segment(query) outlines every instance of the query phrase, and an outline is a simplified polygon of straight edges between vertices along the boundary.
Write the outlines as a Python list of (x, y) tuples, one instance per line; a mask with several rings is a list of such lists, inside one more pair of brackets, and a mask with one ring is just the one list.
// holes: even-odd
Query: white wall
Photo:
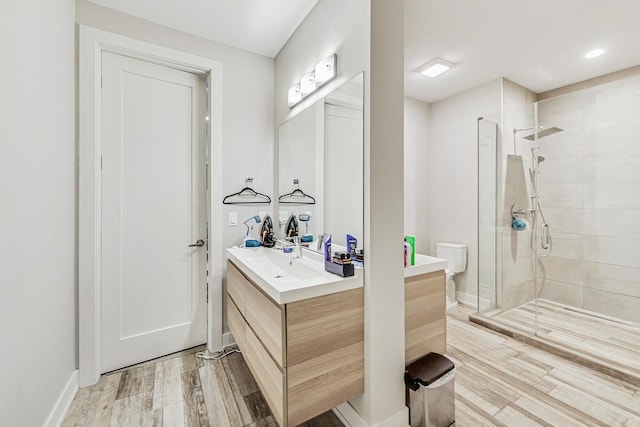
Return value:
[[(275, 63), (275, 98), (276, 123), (279, 124), (363, 71), (365, 82), (365, 175), (364, 180), (365, 200), (364, 243), (366, 256), (365, 273), (365, 393), (351, 403), (360, 416), (369, 425), (407, 425), (403, 383), (404, 357), (404, 323), (402, 258), (403, 214), (402, 184), (403, 176), (402, 104), (403, 82), (403, 7), (401, 2), (390, 2), (383, 0), (323, 0), (318, 3), (278, 54)], [(338, 58), (338, 78), (290, 111), (287, 106), (286, 91), (305, 73), (313, 69), (315, 62), (335, 52)]]
[(0, 256), (0, 325), (3, 347), (0, 360), (0, 426), (29, 426), (44, 425), (77, 366), (76, 319), (76, 214), (75, 181), (76, 177), (75, 106), (74, 0), (0, 1), (0, 85)]
[(424, 254), (431, 253), (430, 244), (430, 229), (429, 216), (430, 208), (427, 194), (429, 187), (429, 175), (428, 171), (429, 151), (430, 105), (412, 98), (405, 97), (404, 106), (404, 227), (405, 235), (412, 235), (416, 237), (416, 252)]
[[(220, 61), (223, 67), (222, 134), (222, 188), (225, 195), (239, 191), (245, 186), (245, 177), (255, 177), (251, 188), (268, 195), (274, 200), (273, 156), (274, 126), (273, 97), (273, 59), (204, 39), (85, 1), (78, 0), (76, 11), (77, 23), (166, 47)], [(247, 231), (242, 221), (262, 211), (273, 212), (273, 203), (269, 205), (249, 206), (225, 205), (219, 222), (212, 226), (212, 233), (223, 233), (223, 248), (241, 244)], [(228, 214), (232, 212), (238, 215), (238, 226), (228, 227)], [(211, 203), (223, 203), (220, 199)]]
[(435, 242), (462, 243), (468, 245), (468, 258), (467, 271), (456, 277), (457, 291), (469, 295), (477, 295), (477, 280), (478, 276), (477, 253), (478, 244), (477, 207), (478, 200), (477, 193), (478, 172), (477, 155), (477, 117), (491, 115), (501, 110), (501, 79), (497, 79), (486, 84), (431, 104), (428, 168), (428, 175), (429, 190), (426, 195), (429, 208), (429, 222), (430, 236), (429, 255), (435, 255)]

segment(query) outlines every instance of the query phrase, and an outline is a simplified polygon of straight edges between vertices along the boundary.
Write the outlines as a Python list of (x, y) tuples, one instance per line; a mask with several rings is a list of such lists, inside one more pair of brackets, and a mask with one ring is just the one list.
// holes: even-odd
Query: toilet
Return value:
[(436, 244), (436, 257), (448, 260), (447, 268), (445, 269), (446, 279), (446, 306), (447, 310), (456, 305), (457, 305), (456, 296), (456, 288), (454, 278), (456, 274), (464, 272), (466, 270), (467, 258), (467, 246), (463, 244), (440, 242)]

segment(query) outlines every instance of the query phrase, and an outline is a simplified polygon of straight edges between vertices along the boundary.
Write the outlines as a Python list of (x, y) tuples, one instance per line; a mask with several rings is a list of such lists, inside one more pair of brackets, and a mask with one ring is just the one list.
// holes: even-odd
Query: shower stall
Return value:
[(592, 366), (640, 385), (640, 142), (640, 76), (633, 76), (537, 101), (527, 106), (477, 118), (478, 161), (478, 313), (472, 316), (473, 321)]

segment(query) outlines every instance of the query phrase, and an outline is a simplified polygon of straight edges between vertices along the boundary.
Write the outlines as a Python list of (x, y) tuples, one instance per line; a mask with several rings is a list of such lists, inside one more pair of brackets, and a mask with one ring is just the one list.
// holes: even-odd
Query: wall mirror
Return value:
[[(280, 236), (285, 232), (284, 224), (292, 213), (299, 218), (299, 235), (312, 235), (313, 239), (308, 248), (317, 250), (318, 235), (331, 234), (333, 244), (346, 246), (346, 235), (350, 234), (358, 239), (358, 247), (363, 247), (363, 98), (364, 88), (363, 72), (279, 126), (279, 161), (278, 174), (280, 203), (279, 201)], [(311, 196), (315, 203), (309, 203), (310, 199), (304, 196)]]

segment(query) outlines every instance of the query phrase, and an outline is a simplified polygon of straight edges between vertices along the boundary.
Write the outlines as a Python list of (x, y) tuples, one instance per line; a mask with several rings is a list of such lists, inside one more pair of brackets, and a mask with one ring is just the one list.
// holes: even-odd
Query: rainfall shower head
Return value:
[[(546, 128), (546, 129), (540, 126), (538, 129), (540, 129), (537, 134), (538, 138), (539, 139), (552, 135), (556, 133), (564, 131), (563, 130), (563, 129), (553, 126), (555, 127)], [(521, 138), (526, 139), (530, 141), (534, 141), (535, 139), (535, 133), (530, 134)], [(529, 128), (531, 129), (521, 129), (524, 130), (529, 130), (534, 128)], [(515, 129), (514, 132), (515, 134)]]

